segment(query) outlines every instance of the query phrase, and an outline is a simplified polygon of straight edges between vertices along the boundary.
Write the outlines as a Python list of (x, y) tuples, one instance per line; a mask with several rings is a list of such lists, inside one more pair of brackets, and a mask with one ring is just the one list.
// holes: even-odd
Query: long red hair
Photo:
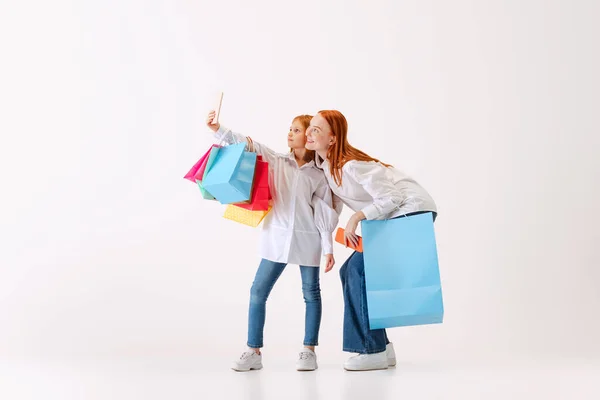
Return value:
[[(352, 160), (381, 162), (349, 144), (347, 137), (348, 131), (348, 124), (344, 115), (340, 112), (336, 110), (323, 110), (318, 112), (328, 123), (331, 129), (331, 132), (335, 139), (334, 143), (330, 146), (327, 153), (327, 157), (329, 161), (330, 171), (338, 187), (342, 184), (342, 168), (347, 162)], [(392, 166), (384, 163), (380, 163), (388, 167)]]

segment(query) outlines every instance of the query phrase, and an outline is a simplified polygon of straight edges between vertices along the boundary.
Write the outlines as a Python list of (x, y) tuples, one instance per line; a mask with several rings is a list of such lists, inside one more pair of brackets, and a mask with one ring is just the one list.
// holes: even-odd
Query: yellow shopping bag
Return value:
[(261, 210), (254, 211), (238, 207), (232, 204), (228, 204), (226, 208), (224, 218), (244, 224), (253, 227), (257, 227), (264, 218), (270, 211), (272, 207), (270, 204), (267, 211)]

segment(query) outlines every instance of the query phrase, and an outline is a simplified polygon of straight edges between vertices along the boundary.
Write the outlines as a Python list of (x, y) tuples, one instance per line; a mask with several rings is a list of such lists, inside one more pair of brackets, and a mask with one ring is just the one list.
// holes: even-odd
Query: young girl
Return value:
[(237, 371), (245, 371), (262, 368), (263, 333), (267, 299), (272, 288), (288, 263), (300, 265), (302, 287), (305, 303), (305, 327), (304, 346), (297, 361), (297, 370), (314, 370), (318, 367), (315, 351), (318, 339), (322, 310), (319, 281), (319, 269), (321, 254), (325, 257), (326, 273), (334, 266), (332, 233), (338, 222), (338, 214), (332, 206), (333, 202), (331, 190), (323, 172), (314, 166), (314, 152), (305, 148), (306, 138), (305, 133), (312, 116), (302, 115), (293, 119), (288, 135), (289, 154), (279, 154), (263, 145), (212, 122), (215, 115), (214, 111), (208, 114), (207, 125), (215, 133), (216, 138), (229, 144), (245, 142), (253, 144), (254, 150), (269, 164), (269, 184), (273, 199), (272, 208), (263, 221), (260, 255), (262, 259), (251, 288), (249, 310), (247, 350), (234, 362), (233, 369)]
[[(307, 131), (307, 148), (317, 152), (316, 165), (323, 169), (333, 193), (355, 212), (345, 227), (346, 243), (358, 244), (358, 237), (355, 232), (359, 222), (365, 219), (372, 220), (384, 220), (424, 212), (433, 212), (434, 220), (436, 215), (436, 205), (428, 193), (415, 181), (400, 171), (371, 157), (350, 145), (347, 139), (348, 124), (345, 118), (339, 111), (333, 110), (321, 111), (313, 118)], [(395, 353), (392, 345), (387, 338), (385, 329), (370, 330), (367, 311), (363, 253), (354, 252), (340, 270), (345, 305), (343, 334), (343, 350), (359, 354), (347, 360), (343, 367), (348, 370), (358, 370), (385, 369), (396, 364)]]

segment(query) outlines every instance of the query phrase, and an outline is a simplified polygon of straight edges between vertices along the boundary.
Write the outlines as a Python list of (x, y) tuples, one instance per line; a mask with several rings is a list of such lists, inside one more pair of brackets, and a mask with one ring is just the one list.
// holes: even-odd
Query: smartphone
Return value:
[[(343, 228), (338, 228), (335, 238), (336, 242), (346, 245), (345, 241), (344, 230)], [(350, 242), (348, 242), (348, 247), (362, 253), (363, 251), (362, 237), (358, 236), (358, 244), (356, 247)]]
[(215, 116), (213, 119), (212, 124), (217, 124), (219, 120), (220, 113), (223, 97), (223, 92), (219, 92), (219, 93), (215, 109)]

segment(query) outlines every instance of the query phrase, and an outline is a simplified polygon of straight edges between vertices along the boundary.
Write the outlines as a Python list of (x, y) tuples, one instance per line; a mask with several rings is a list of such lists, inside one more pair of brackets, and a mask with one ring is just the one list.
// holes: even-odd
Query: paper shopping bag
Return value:
[(271, 206), (266, 210), (261, 210), (255, 211), (244, 209), (232, 204), (226, 206), (224, 218), (232, 220), (253, 227), (257, 227), (271, 209)]
[(444, 311), (436, 243), (433, 225), (433, 218), (431, 212), (387, 220), (371, 220), (362, 222), (362, 228), (368, 315), (371, 329), (441, 323), (443, 319)]
[(200, 166), (194, 177), (195, 182), (202, 181), (206, 173), (206, 169), (210, 169), (210, 166), (214, 160), (219, 148), (222, 146), (219, 145), (212, 145), (212, 146), (207, 153), (205, 158), (203, 162)]
[(218, 147), (217, 145), (213, 145), (194, 165), (188, 172), (184, 177), (184, 179), (187, 179), (194, 183), (196, 183), (197, 178), (196, 177), (197, 175), (201, 175), (204, 173), (204, 169), (206, 165), (206, 162), (213, 147)]
[(262, 156), (258, 155), (257, 158), (254, 179), (251, 198), (248, 202), (242, 203), (235, 203), (236, 206), (249, 210), (258, 211), (265, 211), (269, 209), (269, 200), (271, 199), (271, 195), (269, 187), (269, 176), (268, 163), (262, 160)]
[(203, 182), (204, 178), (208, 172), (211, 168), (220, 150), (220, 146), (214, 145), (209, 152), (208, 156), (202, 165), (199, 169), (195, 177), (196, 178), (196, 182), (200, 190), (201, 194), (204, 199), (215, 200), (215, 197), (204, 188)]
[(223, 204), (228, 204), (242, 202), (250, 200), (253, 181), (257, 157), (255, 153), (245, 151), (246, 143), (239, 143), (220, 148), (216, 155), (213, 164), (206, 173), (202, 181), (203, 188), (207, 191)]

